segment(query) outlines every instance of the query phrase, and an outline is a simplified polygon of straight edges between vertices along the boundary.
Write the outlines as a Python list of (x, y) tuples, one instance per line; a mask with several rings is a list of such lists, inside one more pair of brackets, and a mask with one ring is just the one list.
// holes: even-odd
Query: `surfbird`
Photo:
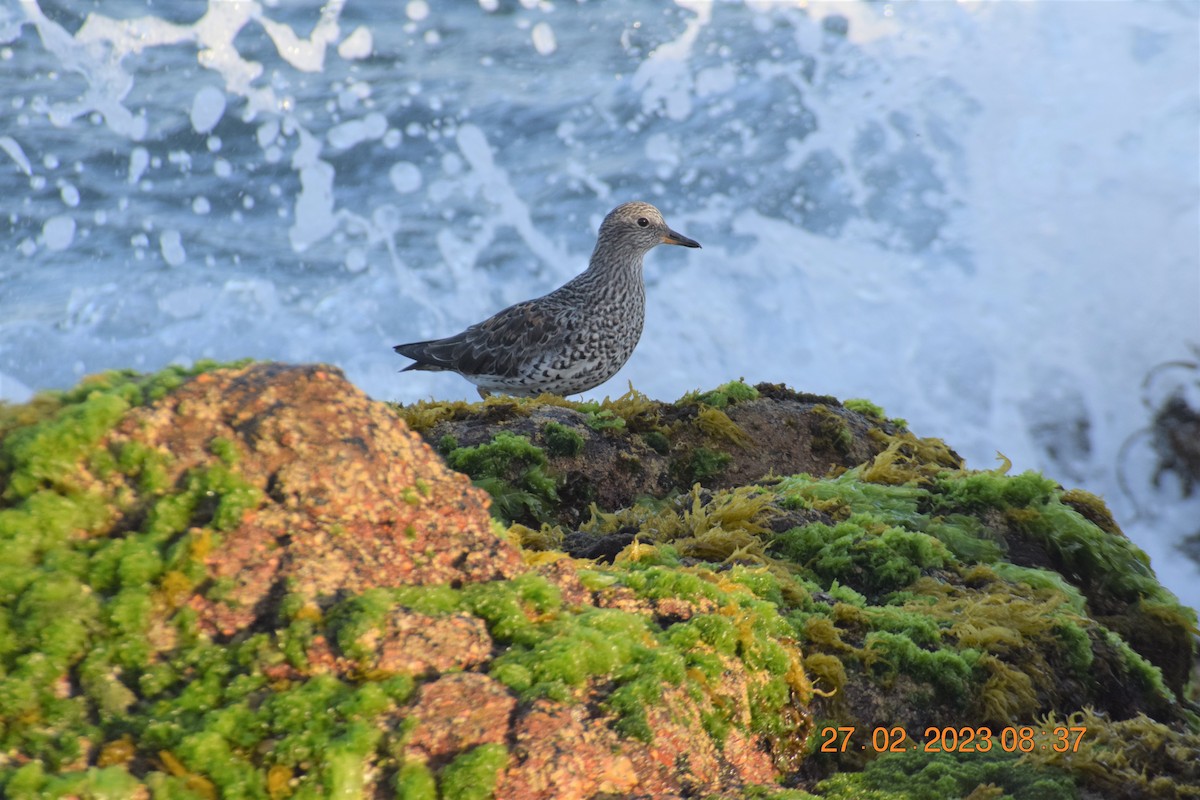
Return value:
[(514, 305), (448, 338), (396, 345), (395, 351), (415, 361), (403, 370), (455, 371), (476, 385), (482, 398), (496, 392), (518, 396), (534, 396), (547, 392), (564, 396), (583, 392), (605, 382), (625, 364), (638, 342), (643, 328), (645, 309), (643, 257), (659, 243), (699, 248), (699, 243), (670, 229), (655, 206), (636, 201), (622, 204), (609, 213), (600, 226), (597, 243), (586, 270), (548, 295)]

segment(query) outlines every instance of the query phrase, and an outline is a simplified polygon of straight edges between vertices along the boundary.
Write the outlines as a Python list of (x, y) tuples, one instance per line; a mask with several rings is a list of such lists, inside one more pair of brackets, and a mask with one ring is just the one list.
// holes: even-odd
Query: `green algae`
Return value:
[(843, 406), (848, 409), (868, 417), (878, 422), (883, 422), (888, 420), (882, 407), (866, 399), (860, 398), (851, 398), (843, 401)]
[(720, 475), (732, 460), (730, 453), (701, 446), (695, 448), (685, 456), (673, 462), (673, 470), (677, 474), (681, 484), (686, 485), (697, 483), (704, 483)]
[[(897, 528), (907, 532), (924, 534), (938, 541), (948, 551), (952, 558), (964, 564), (990, 562), (1001, 557), (1005, 551), (1005, 543), (985, 528), (978, 518), (959, 514), (935, 515), (923, 513), (918, 510), (929, 497), (917, 487), (884, 486), (836, 479), (826, 483), (826, 488), (837, 487), (836, 502), (845, 504), (838, 506), (823, 505), (837, 519), (845, 515), (847, 520), (878, 531), (888, 528)], [(848, 492), (842, 491), (853, 485), (853, 489)]]
[(664, 433), (657, 431), (649, 431), (642, 434), (642, 438), (649, 447), (657, 453), (661, 455), (667, 455), (670, 451), (670, 441)]
[(111, 455), (99, 450), (96, 445), (129, 409), (153, 402), (195, 375), (219, 367), (237, 368), (248, 364), (247, 360), (224, 365), (209, 361), (197, 362), (192, 368), (170, 367), (153, 375), (140, 375), (131, 371), (113, 371), (87, 377), (71, 390), (42, 392), (25, 406), (0, 405), (0, 473), (4, 479), (3, 500), (10, 503), (30, 496), (39, 490), (55, 490), (67, 495), (81, 490), (79, 464), (90, 462), (101, 467), (113, 464)]
[[(60, 770), (84, 756), (84, 743), (119, 739), (115, 731), (146, 711), (146, 704), (176, 689), (189, 670), (186, 652), (176, 661), (165, 661), (150, 637), (150, 626), (174, 613), (176, 598), (205, 573), (200, 561), (216, 536), (239, 525), (243, 512), (261, 503), (261, 493), (238, 476), (232, 442), (212, 441), (216, 464), (189, 471), (175, 488), (167, 485), (170, 455), (130, 442), (109, 451), (100, 442), (131, 407), (152, 401), (212, 365), (198, 364), (193, 370), (171, 369), (150, 377), (114, 372), (90, 378), (74, 389), (34, 403), (36, 414), (7, 413), (5, 436), (0, 446), (4, 491), (0, 520), (0, 706), (0, 746), (36, 760), (18, 771), (0, 769), (0, 782), (16, 783), (5, 791), (20, 794), (23, 781), (34, 781), (38, 769)], [(51, 796), (79, 791), (102, 797), (109, 786), (127, 787), (137, 781), (116, 765), (39, 782), (38, 793)], [(121, 536), (102, 535), (111, 524), (114, 507), (132, 515), (133, 527)], [(201, 762), (206, 739), (169, 744)], [(175, 616), (182, 641), (190, 641), (187, 612)], [(63, 698), (60, 684), (69, 677), (79, 690)], [(176, 785), (175, 776), (160, 775), (151, 782), (164, 787)], [(212, 683), (199, 680), (194, 693), (203, 693)], [(118, 473), (130, 484), (111, 480)]]
[(584, 423), (594, 431), (621, 431), (625, 429), (627, 424), (625, 419), (619, 415), (612, 408), (604, 408), (598, 403), (583, 403), (578, 408), (585, 416)]
[(1138, 689), (1152, 697), (1173, 699), (1173, 694), (1164, 681), (1162, 671), (1159, 667), (1153, 664), (1135, 650), (1117, 633), (1106, 629), (1102, 635), (1103, 642), (1117, 654), (1120, 660), (1118, 665), (1123, 671), (1123, 682), (1127, 687)]
[(330, 796), (360, 791), (365, 759), (375, 751), (383, 732), (377, 722), (393, 708), (398, 698), (386, 683), (367, 683), (357, 686), (327, 675), (317, 675), (286, 689), (268, 690), (260, 659), (237, 667), (238, 657), (260, 648), (243, 645), (233, 651), (233, 665), (216, 651), (196, 665), (208, 668), (197, 676), (202, 686), (194, 690), (195, 680), (180, 692), (160, 698), (151, 708), (153, 720), (135, 719), (139, 748), (167, 752), (190, 772), (202, 775), (226, 795), (264, 796), (267, 770), (263, 766), (306, 770), (301, 785)]
[[(686, 598), (720, 604), (720, 610), (661, 628), (643, 614), (604, 608), (565, 609), (559, 589), (538, 575), (528, 574), (515, 579), (454, 589), (446, 586), (372, 590), (336, 605), (325, 614), (331, 638), (345, 656), (367, 663), (371, 655), (370, 643), (392, 610), (403, 607), (430, 613), (469, 613), (483, 619), (492, 638), (505, 649), (490, 663), (489, 674), (527, 700), (544, 697), (567, 703), (583, 702), (599, 685), (609, 687), (599, 704), (613, 714), (617, 731), (647, 741), (654, 740), (646, 709), (654, 707), (665, 686), (677, 686), (703, 700), (727, 669), (721, 658), (736, 658), (765, 676), (756, 701), (760, 710), (751, 727), (782, 736), (772, 711), (790, 702), (793, 692), (808, 690), (806, 681), (777, 639), (790, 633), (773, 603), (759, 599), (749, 586), (779, 588), (769, 577), (738, 567), (726, 578), (706, 570), (685, 571), (640, 563), (626, 567), (586, 571), (580, 577), (607, 587), (622, 586), (647, 599)], [(732, 720), (712, 717), (710, 730), (727, 730)]]
[[(1098, 656), (1158, 708), (1170, 713), (1172, 692), (1156, 668), (1119, 636), (1088, 618), (1088, 597), (1060, 573), (1004, 562), (1009, 540), (992, 526), (993, 514), (1006, 503), (1050, 498), (1059, 489), (1038, 476), (1009, 479), (1001, 473), (986, 473), (983, 480), (958, 468), (956, 458), (940, 443), (915, 442), (905, 433), (882, 454), (886, 469), (873, 462), (829, 479), (795, 476), (777, 480), (768, 487), (702, 495), (697, 487), (686, 502), (644, 503), (614, 513), (594, 512), (582, 530), (599, 535), (634, 529), (640, 539), (617, 563), (644, 563), (647, 553), (668, 567), (680, 556), (712, 562), (749, 560), (764, 566), (776, 585), (772, 598), (805, 648), (805, 661), (849, 721), (858, 713), (837, 696), (851, 682), (866, 682), (882, 691), (904, 691), (906, 702), (948, 723), (961, 718), (1001, 725), (1029, 719), (1052, 702), (1078, 702), (1097, 697), (1091, 671)], [(767, 529), (773, 516), (789, 509), (831, 516), (832, 522), (810, 522), (773, 534)], [(1185, 631), (1170, 605), (1161, 611), (1163, 629)], [(1066, 511), (1096, 536), (1109, 535), (1067, 507)], [(538, 536), (551, 544), (557, 535), (552, 528)], [(721, 508), (738, 508), (737, 516), (711, 513)], [(932, 469), (917, 462), (924, 453), (933, 458)], [(865, 473), (881, 479), (880, 483), (864, 480)]]
[(556, 479), (547, 470), (546, 452), (532, 444), (528, 437), (503, 431), (496, 434), (490, 442), (471, 447), (459, 447), (446, 453), (447, 463), (451, 468), (469, 475), (477, 485), (493, 497), (493, 512), (506, 522), (525, 521), (546, 522), (558, 500)]
[(911, 584), (926, 570), (946, 566), (950, 558), (949, 550), (940, 542), (928, 535), (895, 527), (880, 527), (869, 517), (856, 515), (833, 526), (817, 523), (793, 529), (776, 537), (774, 544), (776, 550), (784, 557), (808, 570), (823, 582), (838, 581), (852, 585), (869, 597), (877, 597), (897, 591)]
[[(366, 683), (358, 686), (323, 675), (287, 688), (270, 690), (262, 670), (278, 662), (280, 654), (270, 636), (258, 635), (229, 648), (191, 637), (174, 659), (186, 681), (167, 681), (153, 687), (141, 682), (137, 697), (126, 688), (128, 705), (137, 704), (136, 713), (100, 717), (109, 721), (91, 733), (95, 741), (112, 741), (119, 730), (134, 734), (139, 751), (156, 754), (171, 772), (205, 782), (224, 796), (267, 797), (266, 767), (300, 768), (311, 763), (320, 768), (307, 771), (300, 789), (320, 787), (314, 796), (354, 796), (361, 788), (365, 759), (374, 752), (382, 731), (377, 721), (411, 692), (412, 681)], [(62, 768), (61, 759), (42, 754), (46, 767)], [(92, 672), (85, 666), (81, 674), (85, 687)], [(12, 774), (11, 780), (25, 779), (21, 774)], [(147, 783), (153, 783), (154, 773), (146, 776)], [(0, 785), (6, 776), (0, 769)]]
[(240, 460), (241, 456), (236, 443), (229, 439), (224, 437), (214, 437), (209, 444), (210, 452), (217, 456), (224, 465), (229, 468), (235, 468)]
[(997, 576), (1013, 584), (1028, 586), (1032, 590), (1044, 592), (1050, 596), (1059, 596), (1065, 599), (1070, 610), (1081, 617), (1086, 614), (1086, 599), (1078, 589), (1070, 584), (1060, 574), (1045, 569), (1019, 566), (1006, 562), (995, 562), (989, 565)]
[(426, 764), (418, 761), (407, 761), (400, 768), (397, 773), (394, 785), (397, 800), (437, 800), (437, 782), (432, 772)]
[(815, 797), (831, 800), (939, 800), (970, 797), (979, 800), (1075, 800), (1080, 796), (1070, 777), (1058, 771), (1022, 763), (1019, 753), (1006, 753), (997, 744), (985, 752), (926, 753), (919, 749), (904, 753), (888, 753), (873, 761), (860, 772), (838, 774), (817, 784), (813, 794), (801, 793), (791, 796), (798, 800), (810, 800)]
[[(737, 658), (762, 679), (752, 687), (753, 713), (749, 729), (782, 739), (788, 735), (777, 712), (808, 686), (780, 641), (789, 633), (774, 604), (756, 597), (750, 586), (780, 591), (768, 576), (738, 567), (725, 577), (704, 569), (684, 571), (640, 564), (604, 572), (608, 586), (624, 585), (638, 597), (703, 599), (719, 604), (719, 610), (661, 628), (643, 614), (602, 608), (566, 609), (557, 587), (537, 575), (455, 589), (447, 586), (372, 590), (334, 605), (323, 615), (321, 627), (345, 657), (367, 660), (365, 644), (395, 608), (413, 608), (428, 613), (471, 613), (483, 619), (494, 639), (507, 647), (491, 664), (490, 673), (526, 698), (547, 697), (581, 703), (595, 687), (607, 687), (600, 705), (614, 715), (618, 732), (652, 742), (648, 710), (659, 703), (664, 686), (678, 686), (696, 699), (709, 700), (726, 668), (723, 658)], [(175, 779), (206, 782), (220, 796), (268, 796), (268, 776), (273, 768), (300, 776), (299, 796), (358, 792), (368, 759), (379, 759), (382, 731), (378, 721), (407, 699), (414, 685), (411, 679), (368, 680), (360, 685), (323, 674), (289, 685), (271, 684), (263, 671), (284, 659), (285, 637), (263, 634), (223, 646), (186, 633), (176, 660), (189, 676), (134, 699), (145, 713), (125, 720), (113, 733), (95, 732), (98, 738), (111, 741), (118, 729), (131, 732), (140, 751), (158, 753)], [(443, 796), (468, 796), (504, 766), (508, 751), (498, 745), (487, 751), (473, 750), (459, 756), (436, 776)], [(408, 762), (399, 766), (395, 786), (404, 796), (427, 797), (432, 771)], [(705, 723), (712, 736), (723, 737), (736, 722), (715, 707)], [(298, 600), (283, 604), (295, 624), (313, 625)]]
[(487, 800), (492, 797), (500, 772), (506, 768), (509, 760), (509, 753), (503, 745), (492, 743), (481, 745), (459, 755), (442, 770), (439, 782), (440, 796), (445, 800)]
[[(1053, 482), (1034, 472), (1010, 477), (1001, 471), (944, 476), (935, 483), (934, 507), (946, 509), (999, 511), (1013, 530), (1047, 552), (1049, 565), (1085, 597), (1091, 615), (1114, 631), (1143, 656), (1154, 657), (1156, 666), (1166, 671), (1167, 684), (1173, 694), (1182, 694), (1193, 664), (1196, 646), (1193, 634), (1198, 630), (1196, 612), (1180, 605), (1177, 599), (1156, 580), (1145, 553), (1120, 533), (1107, 530), (1115, 524), (1101, 501), (1092, 495), (1063, 491)], [(1157, 692), (1164, 676), (1154, 680), (1135, 659), (1126, 658), (1132, 675), (1143, 677), (1142, 683)]]
[[(601, 682), (611, 686), (601, 705), (614, 714), (617, 731), (645, 741), (654, 741), (647, 710), (655, 705), (665, 686), (678, 686), (698, 698), (706, 698), (726, 668), (719, 657), (734, 657), (765, 676), (758, 699), (759, 715), (751, 723), (752, 729), (777, 736), (774, 713), (789, 702), (793, 692), (808, 692), (808, 683), (775, 639), (790, 632), (772, 604), (762, 601), (740, 584), (719, 578), (708, 570), (686, 571), (654, 565), (637, 564), (589, 574), (603, 574), (643, 598), (703, 598), (722, 604), (719, 613), (700, 614), (662, 629), (641, 614), (611, 609), (587, 607), (571, 614), (563, 613), (555, 590), (538, 577), (514, 580), (519, 592), (496, 586), (465, 589), (476, 614), (485, 618), (494, 639), (512, 645), (492, 662), (491, 675), (527, 699), (546, 697), (563, 702), (581, 702), (589, 688)], [(529, 609), (530, 598), (540, 598), (540, 605)], [(530, 613), (537, 613), (538, 623), (530, 622)]]
[(120, 800), (137, 795), (140, 783), (136, 778), (120, 767), (93, 767), (66, 776), (48, 775), (42, 762), (33, 761), (15, 771), (5, 787), (5, 796), (14, 800), (43, 800), (47, 798), (94, 798), (98, 800)]
[(927, 512), (934, 502), (934, 494), (929, 490), (919, 486), (871, 483), (862, 479), (863, 468), (856, 468), (831, 479), (817, 479), (804, 475), (785, 478), (777, 486), (785, 505), (817, 509), (839, 520), (856, 517), (861, 525), (881, 530), (886, 527), (897, 527), (916, 533), (924, 533), (941, 542), (958, 559), (965, 563), (988, 562), (1001, 557), (1005, 551), (1003, 542), (992, 537), (978, 518), (959, 513), (933, 514)]
[(325, 615), (325, 620), (340, 650), (345, 656), (358, 661), (364, 667), (375, 654), (375, 649), (368, 636), (382, 629), (389, 614), (398, 604), (395, 593), (384, 589), (369, 589), (360, 595), (350, 598), (330, 609)]
[(40, 490), (49, 490), (67, 494), (78, 493), (86, 488), (79, 481), (79, 465), (100, 440), (132, 406), (128, 398), (136, 389), (127, 384), (128, 390), (109, 393), (96, 390), (81, 402), (63, 406), (53, 416), (38, 423), (11, 431), (0, 444), (0, 470), (6, 477), (2, 499), (11, 502), (26, 498)]
[[(888, 690), (902, 677), (924, 714), (935, 710), (947, 724), (964, 719), (997, 727), (1028, 719), (1042, 708), (1043, 699), (1061, 691), (1060, 685), (1087, 684), (1092, 663), (1092, 636), (1107, 636), (1073, 612), (1072, 600), (1051, 590), (1011, 585), (982, 566), (960, 572), (961, 587), (923, 576), (902, 592), (893, 593), (879, 605), (844, 602), (815, 604), (786, 614), (805, 644), (806, 664), (826, 679), (823, 688), (841, 689), (858, 674)], [(838, 668), (821, 654), (838, 659), (843, 668)]]
[[(1034, 536), (1054, 553), (1064, 575), (1080, 583), (1084, 595), (1107, 595), (1131, 602), (1143, 598), (1174, 605), (1174, 598), (1157, 582), (1149, 565), (1149, 557), (1126, 538), (1107, 535), (1073, 508), (1062, 503), (1059, 496), (1029, 501), (1023, 508), (1036, 513), (1011, 516), (1024, 531)], [(1015, 502), (1010, 508), (1018, 507)]]
[[(756, 591), (769, 596), (789, 624), (787, 633), (805, 643), (804, 664), (820, 687), (834, 692), (830, 701), (843, 722), (889, 724), (897, 720), (863, 720), (843, 696), (852, 681), (907, 693), (904, 702), (929, 711), (944, 722), (994, 720), (997, 725), (1030, 719), (1063, 684), (1087, 686), (1098, 641), (1126, 662), (1126, 674), (1146, 692), (1169, 698), (1169, 690), (1155, 676), (1155, 667), (1130, 649), (1123, 639), (1086, 618), (1088, 598), (1076, 573), (1015, 566), (1003, 560), (1009, 544), (986, 516), (1001, 511), (1019, 529), (1045, 524), (1044, 536), (1053, 538), (1060, 523), (1078, 527), (1066, 537), (1107, 536), (1101, 515), (1080, 511), (1080, 504), (1043, 477), (963, 472), (960, 460), (943, 443), (902, 434), (887, 438), (885, 451), (872, 462), (831, 480), (799, 476), (778, 482), (753, 519), (753, 530), (716, 521), (701, 534), (715, 538), (735, 532), (773, 547)], [(590, 528), (597, 533), (633, 526), (654, 542), (674, 542), (673, 547), (641, 546), (621, 565), (678, 570), (679, 554), (719, 562), (737, 549), (686, 550), (686, 544), (700, 495), (687, 510), (652, 504), (594, 517)], [(773, 536), (765, 532), (765, 519), (773, 505), (831, 515), (833, 522), (810, 524)], [(676, 631), (677, 643), (701, 642), (723, 656), (730, 643), (728, 626), (708, 622)], [(1001, 792), (1017, 792), (1012, 796), (1052, 796), (1072, 780), (1059, 772), (1038, 773), (1053, 784), (1024, 794), (1014, 781), (1011, 773), (992, 780)], [(687, 597), (697, 587), (660, 579), (648, 593)], [(718, 740), (730, 724), (719, 716), (705, 720), (706, 729)], [(1164, 624), (1178, 624), (1173, 605), (1153, 594), (1151, 603), (1162, 602)], [(594, 590), (613, 585), (609, 575), (581, 575)], [(633, 719), (643, 702), (632, 689), (619, 697), (628, 697)], [(714, 665), (693, 653), (693, 673)], [(787, 554), (778, 544), (792, 539), (801, 552)], [(1123, 562), (1129, 563), (1125, 544), (1110, 544)], [(968, 775), (960, 779), (967, 792), (981, 784)], [(955, 767), (940, 762), (926, 780)], [(940, 796), (935, 788), (919, 793), (896, 796)], [(620, 585), (637, 585), (637, 579), (625, 574)], [(1019, 513), (1032, 505), (1040, 516)], [(830, 537), (839, 524), (851, 526)]]
[(877, 423), (889, 423), (905, 430), (908, 426), (907, 420), (900, 418), (889, 419), (882, 407), (866, 399), (860, 398), (850, 398), (841, 403), (845, 408), (860, 414)]
[(138, 491), (147, 495), (162, 495), (168, 490), (168, 475), (167, 468), (171, 461), (170, 455), (141, 443), (130, 441), (121, 445), (114, 466), (125, 476), (136, 481)]
[(210, 525), (215, 531), (229, 531), (238, 527), (245, 512), (259, 506), (264, 498), (261, 490), (245, 481), (234, 471), (222, 465), (215, 465), (207, 469), (190, 471), (188, 475), (186, 489), (194, 497), (196, 518), (192, 519), (193, 524), (199, 523), (200, 527)]
[(542, 429), (542, 435), (546, 443), (546, 449), (551, 455), (563, 457), (572, 457), (577, 455), (583, 450), (584, 440), (582, 436), (568, 427), (559, 423), (551, 421), (545, 424)]
[(1027, 507), (1032, 504), (1050, 502), (1057, 490), (1057, 483), (1039, 473), (1028, 471), (1016, 476), (1008, 476), (1002, 471), (989, 472), (985, 472), (946, 475), (938, 487), (941, 505), (949, 507), (984, 508), (996, 508), (1001, 509)]
[(549, 624), (536, 640), (510, 649), (492, 662), (492, 675), (526, 698), (545, 697), (564, 702), (573, 699), (593, 679), (637, 664), (677, 683), (682, 677), (682, 662), (676, 658), (663, 659), (655, 646), (648, 620), (644, 616), (608, 609), (591, 609), (567, 618), (559, 625)]
[(756, 388), (739, 379), (722, 385), (715, 389), (707, 392), (694, 391), (689, 393), (675, 403), (680, 406), (698, 404), (718, 409), (722, 409), (737, 403), (757, 399), (760, 395)]
[[(775, 535), (771, 552), (791, 562), (800, 581), (815, 581), (819, 591), (854, 589), (867, 603), (804, 606), (787, 614), (806, 642), (806, 662), (824, 687), (839, 690), (861, 675), (886, 688), (901, 677), (917, 686), (908, 689), (915, 704), (942, 709), (943, 719), (964, 718), (1009, 725), (1045, 710), (1045, 698), (1071, 691), (1063, 700), (1083, 699), (1066, 686), (1091, 687), (1096, 647), (1106, 654), (1106, 669), (1116, 667), (1124, 681), (1166, 714), (1172, 706), (1172, 692), (1155, 665), (1148, 662), (1115, 633), (1086, 618), (1093, 583), (1078, 576), (1123, 564), (1133, 574), (1120, 576), (1148, 593), (1141, 562), (1125, 539), (1112, 536), (1060, 501), (1058, 486), (1034, 473), (1010, 478), (999, 473), (912, 470), (910, 482), (874, 484), (861, 480), (874, 466), (866, 465), (832, 479), (786, 478), (776, 484), (786, 506), (832, 515), (834, 524), (812, 523)], [(1021, 530), (1045, 524), (1040, 536), (1048, 549), (1065, 547), (1086, 569), (1060, 573), (1002, 562), (1008, 542), (983, 526), (980, 515), (1002, 511)], [(1161, 588), (1149, 577), (1156, 592), (1140, 600), (1136, 614), (1153, 605), (1161, 630), (1186, 631), (1189, 616), (1163, 597)], [(1073, 550), (1091, 539), (1103, 540), (1086, 558)], [(1118, 578), (1109, 575), (1105, 590)]]

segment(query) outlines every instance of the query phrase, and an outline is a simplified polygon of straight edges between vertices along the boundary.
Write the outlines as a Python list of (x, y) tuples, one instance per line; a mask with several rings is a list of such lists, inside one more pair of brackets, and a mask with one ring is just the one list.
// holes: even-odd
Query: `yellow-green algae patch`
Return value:
[[(717, 563), (730, 560), (763, 561), (766, 542), (762, 537), (769, 530), (761, 523), (772, 500), (770, 494), (756, 487), (744, 487), (716, 494), (707, 502), (702, 499), (702, 490), (697, 484), (691, 492), (668, 503), (647, 502), (611, 513), (602, 512), (593, 506), (591, 519), (580, 527), (582, 532), (598, 536), (633, 528), (649, 542), (669, 542), (680, 555)], [(554, 528), (539, 532), (541, 537), (552, 536)]]
[(1085, 774), (1089, 785), (1105, 796), (1200, 797), (1200, 732), (1195, 730), (1181, 735), (1167, 726), (1142, 716), (1127, 720), (1117, 721), (1102, 718), (1089, 709), (1066, 715), (1052, 714), (1039, 721), (1040, 730), (1064, 726), (1086, 729), (1077, 750), (1034, 749), (1025, 759), (1031, 763)]
[(714, 440), (722, 440), (743, 447), (750, 445), (750, 437), (723, 411), (714, 407), (702, 405), (697, 412), (695, 423), (708, 437)]
[(722, 385), (713, 390), (705, 392), (695, 391), (687, 394), (677, 402), (677, 405), (702, 405), (722, 409), (739, 402), (752, 400), (759, 398), (759, 392), (754, 386), (747, 384), (740, 379)]
[(574, 409), (587, 416), (587, 424), (595, 430), (631, 428), (639, 431), (652, 429), (657, 423), (657, 404), (630, 386), (626, 393), (614, 399), (607, 397), (603, 400), (575, 402), (555, 395), (544, 394), (534, 398), (517, 398), (502, 396), (488, 397), (480, 403), (471, 403), (464, 401), (419, 401), (410, 405), (392, 404), (412, 430), (424, 433), (443, 421), (473, 418), (482, 415), (485, 419), (496, 420), (528, 414), (536, 406), (550, 406)]
[(860, 398), (851, 398), (843, 401), (843, 406), (850, 410), (863, 415), (877, 422), (889, 422), (901, 429), (906, 429), (908, 426), (907, 421), (901, 418), (888, 418), (882, 407), (866, 399)]

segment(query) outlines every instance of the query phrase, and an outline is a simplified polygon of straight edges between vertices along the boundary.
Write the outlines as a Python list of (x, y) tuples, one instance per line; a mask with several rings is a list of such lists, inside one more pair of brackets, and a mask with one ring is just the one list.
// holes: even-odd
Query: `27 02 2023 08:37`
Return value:
[[(870, 741), (858, 744), (858, 749), (879, 752), (907, 752), (917, 750), (932, 753), (936, 752), (983, 753), (998, 748), (1006, 752), (1028, 753), (1037, 750), (1052, 750), (1056, 752), (1077, 752), (1086, 730), (1083, 726), (1060, 726), (1044, 728), (1033, 726), (1005, 726), (997, 734), (987, 727), (928, 727), (919, 741), (900, 726), (872, 728)], [(820, 729), (821, 745), (818, 752), (827, 753), (845, 752), (855, 746), (852, 740), (857, 729), (853, 726), (828, 726)]]

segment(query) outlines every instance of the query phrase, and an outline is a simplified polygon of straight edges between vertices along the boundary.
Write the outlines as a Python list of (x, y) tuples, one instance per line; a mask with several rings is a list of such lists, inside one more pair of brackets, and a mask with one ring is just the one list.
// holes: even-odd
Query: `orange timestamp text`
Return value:
[(853, 726), (826, 726), (819, 730), (820, 753), (839, 753), (854, 749), (879, 753), (920, 751), (925, 752), (985, 753), (996, 749), (1006, 752), (1030, 753), (1036, 751), (1077, 752), (1086, 730), (1085, 726), (1055, 727), (1021, 726), (1004, 727), (996, 735), (989, 727), (927, 727), (921, 739), (912, 738), (902, 726), (872, 728), (869, 740), (857, 740), (855, 736), (857, 729)]

